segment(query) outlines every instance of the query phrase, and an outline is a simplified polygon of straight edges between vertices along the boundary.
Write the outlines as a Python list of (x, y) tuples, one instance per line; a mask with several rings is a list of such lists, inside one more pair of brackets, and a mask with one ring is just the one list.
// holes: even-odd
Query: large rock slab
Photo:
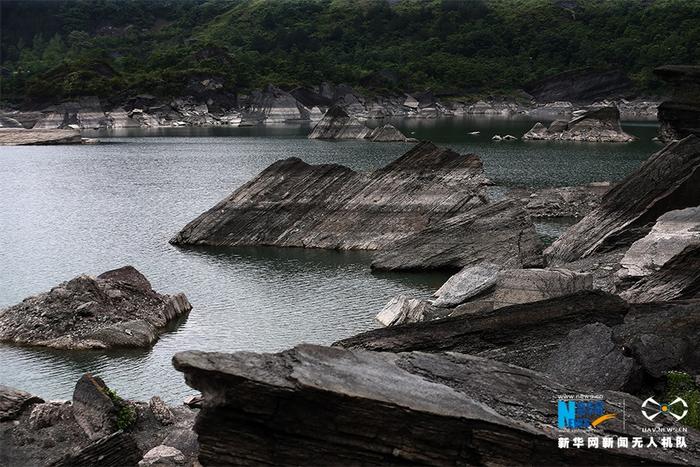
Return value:
[(481, 295), (495, 288), (499, 272), (503, 267), (493, 263), (485, 262), (472, 266), (467, 266), (449, 278), (434, 294), (435, 298), (434, 305), (440, 307), (453, 307), (473, 298)]
[(629, 142), (637, 139), (622, 130), (620, 123), (620, 112), (615, 106), (593, 109), (569, 121), (555, 120), (548, 128), (538, 122), (533, 128), (523, 135), (523, 140), (575, 141), (588, 142)]
[[(176, 354), (173, 360), (176, 369), (184, 372), (189, 385), (203, 392), (204, 404), (195, 427), (200, 439), (200, 462), (204, 465), (239, 465), (266, 464), (284, 466), (312, 464), (321, 465), (522, 465), (544, 460), (550, 465), (694, 464), (700, 461), (697, 445), (700, 435), (692, 429), (686, 434), (688, 448), (671, 449), (558, 449), (558, 438), (576, 436), (557, 427), (557, 400), (561, 394), (585, 394), (588, 389), (555, 380), (540, 373), (478, 357), (458, 354), (433, 355), (418, 352), (397, 354), (347, 350), (302, 344), (291, 350), (276, 354), (183, 352)], [(649, 425), (640, 412), (642, 401), (632, 396), (602, 391), (607, 412), (622, 413), (624, 399), (627, 409), (624, 423), (618, 419), (599, 426), (594, 434), (600, 436), (645, 436), (642, 430)]]
[(578, 260), (594, 253), (612, 250), (621, 246), (628, 246), (638, 239), (646, 235), (651, 227), (661, 215), (668, 211), (697, 206), (700, 199), (700, 139), (694, 136), (690, 136), (680, 141), (670, 144), (650, 157), (642, 166), (605, 194), (599, 207), (569, 229), (545, 251), (545, 255), (555, 264)]
[(67, 349), (86, 349), (120, 347), (147, 347), (158, 338), (159, 331), (176, 318), (190, 311), (191, 306), (184, 294), (164, 295), (155, 292), (146, 278), (133, 267), (127, 266), (103, 274), (97, 277), (82, 275), (60, 284), (49, 291), (26, 299), (19, 304), (0, 310), (0, 340), (17, 344), (43, 346)]
[(378, 252), (372, 262), (372, 268), (378, 270), (419, 270), (438, 269), (455, 270), (488, 262), (515, 268), (541, 266), (543, 262), (541, 254), (542, 246), (531, 219), (519, 201), (506, 199), (501, 201), (485, 205), (434, 223), (425, 229), (397, 241)]
[(86, 373), (80, 378), (75, 387), (73, 395), (73, 410), (75, 419), (91, 440), (95, 440), (111, 434), (117, 431), (117, 414), (118, 410), (110, 395), (110, 390), (101, 378)]
[(593, 290), (593, 275), (580, 273), (564, 269), (510, 269), (498, 273), (493, 300), (494, 309), (511, 305), (538, 301), (570, 294), (583, 290)]
[(391, 326), (405, 323), (422, 321), (424, 316), (425, 311), (429, 304), (423, 300), (409, 298), (404, 295), (400, 295), (391, 299), (380, 312), (376, 315), (375, 319), (381, 324), (385, 326)]
[(488, 181), (484, 175), (481, 161), (476, 155), (462, 155), (424, 141), (387, 166), (369, 173), (358, 173), (346, 167), (333, 164), (312, 166), (294, 157), (276, 162), (228, 197), (190, 223), (172, 239), (171, 243), (182, 245), (241, 246), (267, 245), (272, 246), (375, 250), (441, 220), (469, 210), (486, 202), (485, 189)]
[(0, 128), (0, 146), (5, 145), (51, 145), (74, 144), (82, 144), (82, 139), (79, 131), (72, 129), (35, 129), (13, 128)]

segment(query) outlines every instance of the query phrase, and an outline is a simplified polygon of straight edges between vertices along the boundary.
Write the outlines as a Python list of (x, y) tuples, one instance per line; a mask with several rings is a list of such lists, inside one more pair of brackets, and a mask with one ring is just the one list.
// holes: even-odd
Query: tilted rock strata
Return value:
[(548, 128), (538, 122), (533, 128), (523, 135), (523, 140), (541, 140), (599, 142), (630, 142), (637, 138), (624, 132), (621, 127), (619, 110), (615, 107), (605, 107), (589, 111), (584, 114), (569, 121), (555, 120)]
[(483, 262), (499, 263), (506, 267), (533, 267), (542, 265), (541, 244), (530, 218), (518, 200), (504, 200), (476, 208), (433, 223), (424, 229), (388, 245), (376, 254), (371, 265), (374, 270), (419, 270), (438, 269), (457, 270), (467, 266), (477, 265)]
[(128, 266), (115, 270), (106, 272), (96, 278), (82, 275), (61, 284), (46, 292), (26, 299), (20, 303), (0, 311), (0, 340), (17, 344), (69, 349), (109, 348), (114, 347), (145, 347), (157, 340), (159, 331), (171, 321), (190, 310), (191, 306), (184, 294), (162, 295), (155, 292), (146, 278), (132, 267)]
[[(700, 300), (628, 304), (619, 297), (598, 291), (583, 291), (567, 296), (426, 322), (375, 329), (333, 344), (345, 348), (398, 352), (411, 351), (440, 352), (453, 351), (477, 355), (541, 371), (552, 371), (560, 375), (577, 373), (583, 376), (581, 382), (597, 389), (651, 390), (654, 383), (667, 371), (679, 370), (698, 375), (700, 365), (694, 345), (700, 338)], [(593, 343), (583, 352), (587, 358), (572, 357), (568, 349), (578, 341), (583, 345), (589, 340)], [(584, 327), (597, 323), (610, 329), (606, 343), (603, 333), (592, 333)], [(587, 371), (596, 367), (596, 372)]]
[(392, 125), (388, 124), (372, 129), (369, 128), (355, 117), (350, 115), (342, 108), (338, 106), (333, 106), (321, 118), (308, 136), (309, 139), (347, 140), (364, 139), (375, 142), (418, 142), (412, 138), (408, 138)]
[(175, 244), (225, 246), (259, 245), (340, 249), (378, 249), (436, 222), (486, 203), (484, 187), (489, 183), (484, 175), (481, 161), (476, 155), (463, 155), (425, 142), (417, 145), (401, 157), (385, 167), (369, 173), (358, 173), (346, 167), (333, 164), (312, 166), (294, 157), (276, 162), (225, 199), (190, 223), (170, 241)]
[(628, 246), (648, 233), (651, 227), (661, 215), (668, 211), (697, 206), (700, 199), (700, 139), (692, 135), (678, 142), (672, 143), (653, 155), (636, 170), (604, 195), (600, 206), (570, 228), (545, 251), (545, 255), (555, 264), (578, 260), (594, 253), (608, 251), (621, 246)]
[[(549, 465), (616, 465), (654, 463), (684, 464), (700, 462), (697, 445), (700, 435), (692, 429), (687, 434), (688, 447), (670, 450), (590, 449), (558, 449), (557, 437), (569, 435), (557, 429), (556, 399), (558, 395), (586, 393), (584, 388), (562, 384), (540, 373), (482, 358), (454, 353), (434, 355), (417, 352), (397, 354), (348, 350), (301, 344), (294, 349), (276, 354), (181, 352), (173, 358), (174, 366), (185, 374), (187, 383), (203, 392), (204, 404), (195, 426), (200, 442), (200, 462), (204, 465), (233, 465), (272, 464), (282, 466), (308, 464), (311, 456), (316, 465), (525, 465), (545, 459)], [(616, 413), (622, 411), (623, 397), (628, 409), (624, 427), (621, 420), (614, 420), (601, 427), (600, 435), (642, 436), (642, 428), (649, 426), (639, 410), (642, 401), (632, 396), (603, 391), (607, 409)]]

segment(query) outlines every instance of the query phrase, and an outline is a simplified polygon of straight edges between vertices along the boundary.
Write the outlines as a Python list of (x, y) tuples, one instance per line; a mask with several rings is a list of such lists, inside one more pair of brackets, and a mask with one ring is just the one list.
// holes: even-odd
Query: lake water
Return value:
[[(69, 397), (80, 374), (89, 371), (100, 375), (124, 397), (145, 400), (157, 394), (174, 403), (193, 392), (169, 363), (174, 352), (190, 349), (217, 351), (278, 351), (302, 342), (326, 344), (374, 327), (373, 317), (391, 297), (401, 293), (428, 297), (447, 277), (442, 274), (371, 274), (368, 254), (294, 249), (250, 248), (227, 251), (178, 249), (167, 241), (187, 223), (276, 160), (296, 155), (310, 163), (335, 162), (363, 171), (383, 166), (409, 149), (410, 144), (307, 141), (308, 125), (284, 125), (248, 128), (182, 128), (98, 133), (105, 144), (80, 146), (0, 147), (0, 307), (6, 307), (84, 272), (93, 275), (130, 263), (145, 274), (158, 292), (185, 292), (194, 307), (188, 317), (172, 325), (151, 350), (70, 352), (0, 345), (0, 383), (28, 390), (48, 399)], [(661, 146), (650, 141), (657, 131), (654, 123), (628, 123), (624, 128), (641, 139), (630, 144), (601, 144), (538, 142), (492, 142), (492, 134), (522, 135), (534, 122), (517, 119), (457, 119), (395, 121), (405, 134), (480, 155), (490, 178), (501, 186), (560, 186), (621, 179)], [(467, 132), (481, 130), (477, 137)]]

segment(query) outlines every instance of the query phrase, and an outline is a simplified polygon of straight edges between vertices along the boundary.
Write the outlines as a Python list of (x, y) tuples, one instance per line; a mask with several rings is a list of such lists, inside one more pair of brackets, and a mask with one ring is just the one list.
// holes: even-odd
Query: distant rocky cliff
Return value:
[(700, 137), (700, 66), (689, 66), (672, 65), (656, 68), (655, 73), (669, 84), (672, 89), (672, 98), (661, 103), (659, 107), (658, 116), (661, 126), (659, 133), (662, 140), (669, 141), (679, 139), (692, 134)]

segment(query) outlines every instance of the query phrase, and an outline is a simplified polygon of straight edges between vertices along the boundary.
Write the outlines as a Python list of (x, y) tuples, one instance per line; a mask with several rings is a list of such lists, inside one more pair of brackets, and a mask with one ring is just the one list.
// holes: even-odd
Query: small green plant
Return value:
[(686, 373), (678, 371), (672, 371), (667, 373), (666, 378), (666, 400), (671, 401), (678, 397), (684, 400), (688, 405), (688, 413), (681, 422), (686, 425), (700, 430), (700, 389), (692, 376)]
[(137, 418), (137, 414), (135, 408), (117, 394), (114, 390), (107, 388), (105, 391), (106, 395), (111, 399), (117, 409), (117, 426), (119, 430), (126, 430), (135, 424)]

